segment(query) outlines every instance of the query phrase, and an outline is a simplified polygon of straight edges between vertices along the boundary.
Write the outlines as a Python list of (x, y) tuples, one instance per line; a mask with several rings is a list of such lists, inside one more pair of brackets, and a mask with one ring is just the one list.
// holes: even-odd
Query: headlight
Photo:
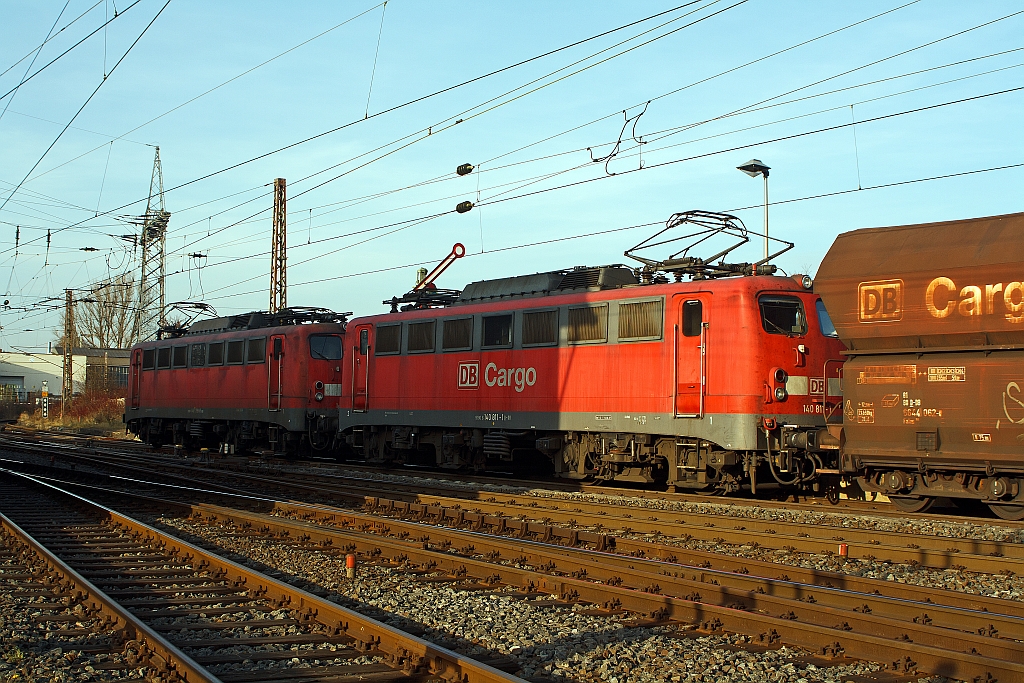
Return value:
[(774, 371), (774, 377), (775, 383), (780, 384), (786, 383), (788, 376), (784, 369), (779, 368)]
[(317, 391), (322, 391), (324, 388), (324, 383), (321, 381), (316, 381), (314, 386)]
[(779, 401), (783, 401), (787, 398), (787, 394), (786, 389), (782, 387), (777, 387), (774, 392), (775, 399)]
[(813, 283), (812, 278), (808, 275), (804, 275), (802, 278), (801, 283), (804, 288), (808, 290), (812, 289)]
[(323, 400), (324, 396), (323, 392), (321, 392), (317, 391), (314, 397), (317, 402), (318, 400), (318, 402)]

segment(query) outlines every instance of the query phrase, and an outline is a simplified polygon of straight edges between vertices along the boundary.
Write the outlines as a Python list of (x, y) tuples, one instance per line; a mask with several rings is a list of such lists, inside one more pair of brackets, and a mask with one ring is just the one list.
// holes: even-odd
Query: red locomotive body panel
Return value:
[(316, 422), (330, 421), (331, 431), (340, 405), (344, 327), (340, 324), (330, 323), (258, 328), (195, 334), (137, 345), (132, 351), (126, 414), (127, 427), (148, 442), (199, 445), (267, 441), (275, 445), (278, 433), (304, 434)]
[[(733, 465), (746, 454), (781, 445), (778, 434), (764, 431), (784, 424), (796, 429), (824, 428), (828, 411), (838, 414), (840, 341), (822, 333), (816, 297), (791, 278), (762, 276), (675, 283), (537, 290), (529, 278), (520, 278), (524, 294), (498, 295), (472, 291), (455, 305), (354, 319), (348, 329), (343, 405), (339, 427), (366, 457), (401, 461), (434, 449), (438, 465), (454, 467), (466, 465), (467, 452), (482, 446), (487, 459), (514, 460), (513, 452), (540, 451), (554, 458), (556, 473), (580, 477), (596, 468), (583, 466), (564, 450), (589, 439), (604, 455), (629, 441), (630, 456), (621, 462), (616, 479), (647, 480), (640, 472), (660, 457), (671, 470), (666, 480), (681, 483), (690, 464), (677, 451), (675, 437), (685, 437), (698, 448), (721, 450), (724, 464)], [(644, 467), (630, 465), (638, 447), (651, 453)]]

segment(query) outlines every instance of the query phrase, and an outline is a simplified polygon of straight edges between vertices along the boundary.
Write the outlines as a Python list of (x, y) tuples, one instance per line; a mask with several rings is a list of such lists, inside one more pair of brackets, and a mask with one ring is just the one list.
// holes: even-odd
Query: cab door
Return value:
[(141, 379), (142, 371), (142, 349), (136, 349), (132, 356), (130, 384), (130, 407), (133, 409), (138, 409), (140, 405)]
[(710, 312), (710, 295), (686, 295), (680, 302), (678, 323), (675, 327), (675, 417), (703, 418), (707, 381), (707, 332), (709, 325), (708, 316)]
[(272, 335), (270, 339), (270, 343), (268, 375), (268, 407), (270, 411), (279, 411), (282, 407), (282, 401), (284, 374), (283, 362), (284, 356), (284, 335)]
[(352, 349), (351, 360), (351, 385), (352, 411), (357, 412), (364, 412), (368, 409), (369, 401), (368, 380), (371, 355), (373, 325), (359, 325), (355, 330), (354, 338), (356, 342)]

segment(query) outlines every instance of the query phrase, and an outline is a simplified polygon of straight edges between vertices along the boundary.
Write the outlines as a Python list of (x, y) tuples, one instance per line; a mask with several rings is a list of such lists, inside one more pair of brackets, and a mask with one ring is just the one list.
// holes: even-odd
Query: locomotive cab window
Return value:
[(838, 338), (838, 334), (822, 300), (816, 300), (816, 309), (821, 333), (825, 336), (829, 337)]
[(334, 335), (310, 335), (309, 340), (310, 354), (313, 359), (330, 360), (339, 360), (343, 358), (342, 341), (341, 337)]
[(512, 339), (513, 315), (509, 314), (507, 315), (488, 316), (483, 318), (483, 334), (482, 345), (485, 347), (512, 347)]
[(760, 296), (759, 303), (763, 328), (767, 333), (791, 336), (799, 336), (807, 333), (807, 324), (803, 304), (799, 298), (783, 296)]
[(208, 365), (214, 366), (215, 365), (222, 365), (224, 362), (224, 342), (213, 342), (209, 344), (208, 357)]
[(692, 301), (686, 301), (683, 306), (683, 322), (682, 329), (684, 337), (696, 337), (701, 335), (703, 318), (702, 303), (699, 299)]
[(545, 311), (534, 311), (524, 312), (523, 319), (522, 342), (524, 346), (547, 345), (557, 344), (558, 338), (558, 310), (547, 310)]
[(200, 344), (191, 344), (191, 352), (190, 365), (193, 367), (203, 367), (206, 363), (206, 344)]
[(155, 349), (144, 349), (142, 356), (142, 370), (151, 370), (155, 368), (156, 364), (155, 353)]
[(171, 351), (170, 347), (166, 347), (157, 349), (157, 369), (167, 369), (171, 367)]
[(607, 330), (608, 308), (607, 303), (595, 306), (569, 307), (568, 312), (568, 342), (573, 343), (584, 343), (603, 342), (607, 340)]
[(242, 364), (244, 359), (244, 340), (232, 340), (227, 342), (227, 364)]
[(408, 351), (411, 353), (424, 352), (433, 352), (435, 347), (435, 321), (421, 322), (409, 323), (408, 328)]
[(461, 318), (459, 319), (447, 319), (443, 321), (442, 330), (442, 350), (468, 350), (472, 348), (473, 318)]
[(173, 354), (172, 359), (174, 368), (183, 368), (187, 367), (188, 352), (188, 348), (187, 344), (182, 346), (177, 346), (173, 347)]
[(256, 364), (265, 362), (266, 350), (266, 337), (252, 338), (247, 340), (247, 363)]
[(401, 324), (394, 324), (392, 325), (378, 325), (376, 329), (376, 342), (375, 355), (396, 354), (401, 351)]

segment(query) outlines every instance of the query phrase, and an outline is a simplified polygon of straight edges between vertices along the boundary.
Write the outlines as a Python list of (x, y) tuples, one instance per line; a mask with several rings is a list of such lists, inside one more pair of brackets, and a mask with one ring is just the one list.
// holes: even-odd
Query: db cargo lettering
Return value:
[(526, 386), (532, 386), (536, 383), (537, 375), (535, 368), (498, 368), (496, 364), (492, 362), (485, 367), (484, 380), (487, 387), (500, 386), (513, 386), (517, 392), (522, 392)]
[(968, 285), (959, 288), (952, 279), (945, 277), (937, 277), (930, 282), (925, 293), (925, 306), (932, 317), (941, 319), (954, 315), (964, 316), (1003, 315), (1008, 322), (1017, 323), (1024, 321), (1024, 283), (1016, 281), (1005, 283), (985, 284), (984, 286)]
[(892, 322), (901, 320), (903, 312), (903, 280), (891, 280), (863, 282), (858, 285), (859, 313), (860, 322)]

